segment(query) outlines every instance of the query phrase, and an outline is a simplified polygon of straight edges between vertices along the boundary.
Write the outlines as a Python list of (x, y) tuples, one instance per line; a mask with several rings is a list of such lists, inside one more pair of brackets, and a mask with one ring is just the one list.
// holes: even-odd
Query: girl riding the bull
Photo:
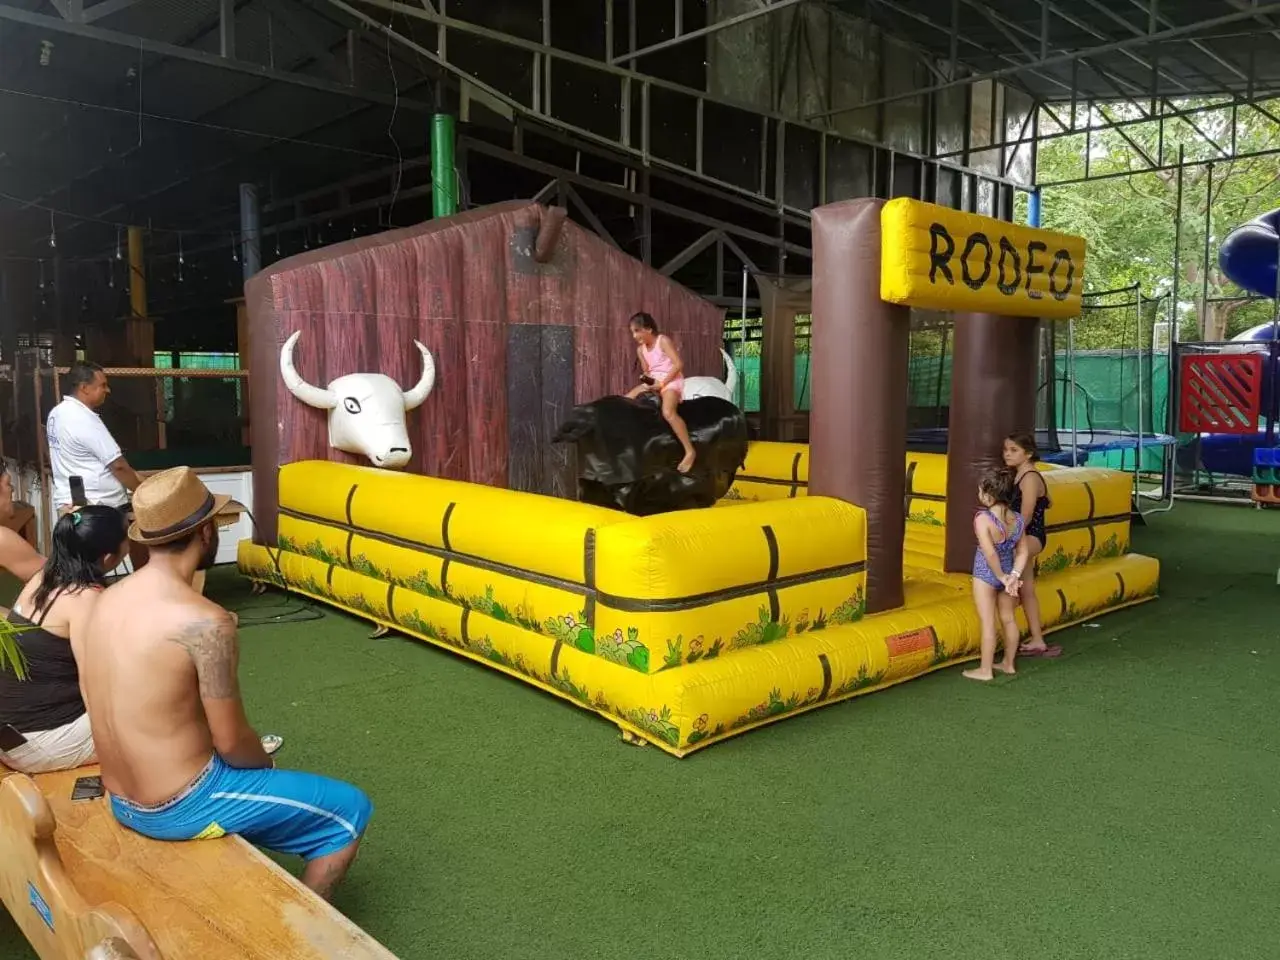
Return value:
[(693, 465), (696, 456), (686, 424), (676, 410), (682, 398), (684, 385), (682, 360), (670, 338), (660, 333), (653, 317), (647, 313), (642, 312), (634, 315), (629, 322), (632, 335), (638, 345), (637, 352), (643, 373), (642, 382), (626, 395), (634, 400), (647, 393), (657, 393), (660, 398), (663, 417), (671, 427), (684, 449), (684, 456), (676, 470), (686, 474)]

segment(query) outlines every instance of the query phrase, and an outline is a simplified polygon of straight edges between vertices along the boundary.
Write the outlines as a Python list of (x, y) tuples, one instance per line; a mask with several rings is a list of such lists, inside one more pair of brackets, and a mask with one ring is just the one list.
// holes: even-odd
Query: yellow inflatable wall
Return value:
[[(1132, 477), (1122, 472), (1099, 468), (1066, 468), (1040, 463), (1052, 503), (1046, 514), (1047, 545), (1036, 566), (1042, 574), (1058, 572), (1096, 560), (1118, 558), (1129, 551)], [(908, 453), (906, 460), (907, 524), (904, 561), (912, 566), (941, 572), (946, 518), (946, 456), (941, 454)], [(755, 502), (807, 496), (809, 447), (805, 444), (759, 442), (751, 444), (746, 462), (724, 503)]]
[[(907, 606), (891, 613), (864, 617), (865, 513), (834, 499), (804, 496), (808, 451), (795, 445), (753, 444), (744, 485), (778, 495), (726, 509), (681, 512), (640, 519), (602, 508), (495, 488), (322, 461), (289, 464), (281, 472), (279, 549), (240, 543), (240, 568), (255, 580), (285, 586), (492, 666), (592, 710), (678, 756), (765, 723), (907, 679), (976, 656), (979, 634), (967, 578), (913, 569), (906, 584)], [(1038, 584), (1048, 629), (1155, 596), (1159, 564), (1146, 557), (1100, 558)], [(921, 490), (946, 489), (938, 463), (921, 460)], [(1073, 494), (1063, 496), (1063, 510), (1082, 510)]]

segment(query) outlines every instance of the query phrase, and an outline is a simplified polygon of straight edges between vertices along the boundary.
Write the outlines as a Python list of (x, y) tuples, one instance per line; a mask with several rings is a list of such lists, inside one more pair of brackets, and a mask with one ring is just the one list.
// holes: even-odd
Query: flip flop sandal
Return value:
[(1062, 646), (1056, 645), (1048, 645), (1042, 649), (1028, 649), (1024, 647), (1019, 647), (1018, 654), (1019, 657), (1035, 658), (1044, 658), (1049, 659), (1056, 658), (1062, 654)]
[(271, 734), (261, 736), (261, 742), (264, 750), (268, 756), (274, 755), (283, 745), (283, 737)]

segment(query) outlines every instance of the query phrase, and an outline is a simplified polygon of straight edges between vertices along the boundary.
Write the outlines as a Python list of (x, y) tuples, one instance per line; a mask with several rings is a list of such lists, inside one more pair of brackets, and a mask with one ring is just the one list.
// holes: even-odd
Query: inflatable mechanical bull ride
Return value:
[(748, 433), (745, 415), (734, 403), (717, 396), (703, 396), (681, 402), (677, 410), (686, 423), (697, 457), (688, 474), (676, 470), (684, 451), (664, 417), (655, 397), (634, 400), (613, 395), (575, 407), (553, 438), (554, 443), (574, 443), (578, 454), (578, 500), (641, 516), (686, 509), (711, 507), (728, 492), (747, 455)]

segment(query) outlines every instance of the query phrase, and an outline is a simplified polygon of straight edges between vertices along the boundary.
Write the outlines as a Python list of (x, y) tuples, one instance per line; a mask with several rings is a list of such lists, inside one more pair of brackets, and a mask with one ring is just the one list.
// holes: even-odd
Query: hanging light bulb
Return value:
[(117, 226), (117, 239), (115, 251), (115, 260), (120, 261), (123, 259), (122, 254), (122, 247), (121, 243), (122, 233), (121, 227)]
[(183, 247), (183, 237), (180, 232), (178, 236), (177, 279), (179, 283), (184, 282), (183, 269), (185, 261)]
[(109, 289), (114, 289), (114, 266), (111, 260), (108, 260), (106, 264), (108, 275), (108, 285)]
[(57, 245), (56, 236), (56, 230), (54, 220), (54, 215), (52, 210), (50, 210), (50, 227), (49, 244), (50, 248), (56, 249)]
[(236, 240), (234, 232), (230, 232), (232, 257), (233, 262), (239, 263), (239, 258)]
[(277, 259), (281, 257), (280, 236), (280, 232), (278, 229), (275, 234), (275, 255)]

